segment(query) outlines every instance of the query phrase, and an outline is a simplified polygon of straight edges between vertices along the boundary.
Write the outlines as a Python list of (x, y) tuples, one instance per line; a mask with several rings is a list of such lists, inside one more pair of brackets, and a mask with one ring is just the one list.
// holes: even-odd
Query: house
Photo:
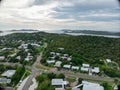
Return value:
[(89, 69), (90, 68), (87, 68), (81, 67), (81, 71), (87, 71), (88, 73)]
[(68, 56), (67, 61), (71, 61), (72, 59), (73, 58), (69, 57)]
[(55, 55), (57, 53), (53, 52), (50, 52), (50, 55)]
[(92, 69), (92, 73), (99, 73), (100, 71), (99, 67), (94, 67), (94, 69)]
[(88, 64), (82, 64), (81, 71), (87, 71), (88, 73), (90, 65)]
[(17, 56), (16, 59), (19, 60), (21, 59), (21, 56)]
[(91, 66), (88, 64), (82, 64), (83, 67), (88, 68)]
[(61, 61), (56, 61), (55, 65), (53, 66), (57, 67), (60, 67), (62, 63)]
[(100, 84), (88, 82), (86, 81), (82, 81), (83, 86), (83, 90), (104, 90), (103, 86), (100, 85)]
[(29, 61), (33, 59), (33, 56), (27, 56), (25, 59), (25, 61)]
[(4, 72), (1, 76), (10, 77), (11, 77), (15, 74), (16, 70), (8, 70)]
[(72, 66), (71, 69), (74, 70), (79, 70), (79, 67), (77, 66)]
[(5, 58), (5, 56), (0, 56), (0, 60), (4, 60)]
[(106, 59), (107, 64), (108, 63), (111, 63), (111, 59)]
[(60, 47), (61, 48), (57, 48), (60, 50), (64, 50), (64, 48)]
[(68, 82), (63, 80), (64, 79), (52, 79), (51, 84), (54, 86), (63, 86), (68, 84)]
[(60, 56), (62, 54), (60, 53), (56, 53), (56, 56)]
[(72, 68), (71, 67), (71, 65), (64, 65), (63, 68), (68, 69)]
[(51, 57), (48, 58), (55, 59), (55, 56)]
[(64, 83), (63, 79), (52, 79), (52, 83), (51, 81), (52, 85), (56, 85), (54, 86), (59, 85), (64, 85)]
[(1, 51), (10, 50), (13, 48), (2, 48)]
[(116, 84), (114, 87), (114, 90), (118, 90), (118, 86)]
[(31, 45), (36, 48), (40, 47), (40, 45), (35, 43), (32, 43)]
[(22, 49), (27, 49), (28, 48), (28, 44), (22, 44), (17, 48)]
[(70, 55), (66, 54), (63, 54), (64, 57), (68, 57)]
[(55, 90), (66, 90), (63, 88), (55, 88)]
[(61, 56), (63, 57), (59, 57), (64, 60), (68, 58), (64, 56)]
[(47, 60), (47, 63), (50, 64), (56, 63), (55, 62), (55, 60)]
[(12, 54), (8, 56), (12, 57), (16, 56), (16, 53)]
[(71, 90), (80, 90), (80, 88), (74, 88)]
[(11, 83), (11, 79), (4, 78), (0, 78), (0, 83)]

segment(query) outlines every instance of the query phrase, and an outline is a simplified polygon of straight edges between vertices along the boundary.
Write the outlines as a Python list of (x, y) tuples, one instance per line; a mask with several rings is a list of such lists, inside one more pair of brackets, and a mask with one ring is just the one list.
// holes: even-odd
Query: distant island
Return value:
[(0, 31), (1, 34), (3, 31)]
[(89, 30), (74, 30), (64, 29), (66, 30), (61, 30), (65, 33), (78, 33), (89, 34), (102, 35), (111, 35), (112, 37), (112, 35), (116, 36), (120, 36), (120, 32), (114, 32), (102, 31)]
[(10, 30), (11, 32), (18, 31), (39, 31), (39, 30), (27, 29), (22, 29), (20, 30)]

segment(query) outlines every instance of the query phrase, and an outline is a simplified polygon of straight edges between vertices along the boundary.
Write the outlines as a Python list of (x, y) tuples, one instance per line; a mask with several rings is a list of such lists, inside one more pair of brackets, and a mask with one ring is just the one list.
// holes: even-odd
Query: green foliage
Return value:
[(12, 67), (12, 66), (0, 65), (0, 74), (7, 70), (11, 69), (15, 69), (16, 67), (17, 66)]
[(62, 74), (59, 74), (55, 77), (59, 78), (63, 78), (64, 80), (65, 76), (65, 75), (61, 73)]
[(16, 71), (16, 72), (12, 78), (12, 83), (14, 87), (17, 83), (18, 83), (25, 72), (25, 67), (24, 66), (22, 67), (18, 67)]
[(114, 90), (111, 85), (110, 86), (107, 82), (103, 82), (105, 83), (102, 83), (102, 85), (104, 88), (104, 90)]
[(116, 70), (109, 68), (107, 68), (104, 70), (107, 75), (111, 77), (120, 77), (120, 70)]
[(58, 74), (50, 73), (46, 73), (48, 74), (44, 74), (36, 77), (36, 79), (39, 84), (36, 90), (55, 90), (53, 86), (51, 86), (51, 80), (54, 78), (63, 78), (64, 80), (65, 76), (62, 74)]
[(83, 80), (82, 78), (79, 78), (78, 81), (79, 84), (81, 84)]

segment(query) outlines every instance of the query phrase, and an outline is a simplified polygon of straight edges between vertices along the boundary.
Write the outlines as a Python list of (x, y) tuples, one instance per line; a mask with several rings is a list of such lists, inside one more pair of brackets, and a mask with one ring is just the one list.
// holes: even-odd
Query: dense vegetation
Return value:
[[(72, 58), (72, 63), (75, 65), (81, 65), (84, 61), (84, 63), (88, 63), (92, 65), (93, 66), (97, 66), (101, 67), (102, 70), (108, 75), (112, 77), (120, 77), (120, 70), (116, 70), (115, 68), (107, 67), (104, 62), (107, 59), (111, 59), (113, 61), (117, 62), (117, 63), (120, 67), (120, 39), (118, 38), (107, 38), (103, 37), (89, 36), (77, 36), (61, 35), (52, 35), (48, 36), (49, 41), (48, 41), (49, 43), (48, 48), (46, 50), (45, 56), (50, 56), (48, 55), (50, 51), (54, 51), (59, 52), (58, 47), (62, 47), (66, 49), (65, 50), (61, 52), (63, 53), (67, 53), (71, 55), (72, 55), (73, 59)], [(114, 72), (114, 76), (113, 74)]]
[(18, 67), (16, 71), (16, 72), (12, 78), (12, 84), (14, 87), (17, 83), (18, 85), (18, 83), (21, 79), (21, 78), (25, 72), (25, 67)]
[(51, 39), (50, 45), (49, 43), (48, 48), (50, 50), (55, 50), (59, 47), (61, 47), (65, 48), (67, 54), (68, 53), (69, 53), (73, 55), (74, 57), (74, 55), (78, 56), (82, 56), (82, 57), (87, 60), (86, 61), (92, 64), (96, 64), (98, 59), (106, 59), (108, 58), (112, 60), (117, 62), (120, 66), (120, 52), (119, 54), (120, 50), (120, 39), (116, 38), (115, 39), (113, 38), (98, 37), (94, 36), (76, 36), (60, 35), (50, 35), (53, 36), (49, 39)]
[[(22, 40), (28, 42), (32, 41), (36, 42), (43, 41), (48, 43), (48, 47), (47, 47), (45, 56), (47, 56), (47, 53), (48, 55), (50, 51), (58, 51), (58, 47), (62, 47), (66, 49), (61, 53), (67, 53), (73, 57), (72, 62), (75, 65), (81, 65), (84, 61), (84, 63), (88, 63), (92, 65), (93, 66), (97, 66), (101, 67), (101, 69), (105, 71), (106, 74), (113, 77), (118, 76), (119, 78), (120, 74), (120, 71), (106, 66), (104, 62), (106, 58), (113, 60), (111, 61), (115, 61), (120, 67), (120, 38), (108, 38), (104, 37), (90, 36), (75, 36), (56, 34), (50, 34), (42, 32), (38, 32), (40, 33), (32, 33), (28, 34), (24, 33), (14, 34), (9, 35), (0, 37), (0, 45), (3, 46), (14, 47), (18, 47), (19, 45), (19, 43), (15, 44), (20, 40)], [(4, 44), (3, 42), (4, 40)], [(114, 72), (114, 76), (113, 74)]]
[(46, 73), (48, 74), (43, 74), (37, 77), (36, 76), (36, 80), (37, 80), (39, 84), (37, 89), (35, 90), (54, 90), (54, 88), (55, 87), (51, 86), (51, 80), (54, 78), (63, 78), (64, 80), (65, 76), (63, 74), (59, 74), (57, 75), (53, 73)]

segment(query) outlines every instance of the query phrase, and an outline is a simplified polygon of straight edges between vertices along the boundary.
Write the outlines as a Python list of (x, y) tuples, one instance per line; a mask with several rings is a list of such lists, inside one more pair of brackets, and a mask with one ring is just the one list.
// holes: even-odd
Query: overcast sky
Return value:
[(20, 29), (24, 29), (31, 28), (29, 29), (47, 30), (51, 30), (70, 29), (89, 29), (96, 30), (119, 31), (120, 13), (120, 8), (118, 4), (117, 0), (3, 0), (3, 1), (0, 5), (0, 30)]

